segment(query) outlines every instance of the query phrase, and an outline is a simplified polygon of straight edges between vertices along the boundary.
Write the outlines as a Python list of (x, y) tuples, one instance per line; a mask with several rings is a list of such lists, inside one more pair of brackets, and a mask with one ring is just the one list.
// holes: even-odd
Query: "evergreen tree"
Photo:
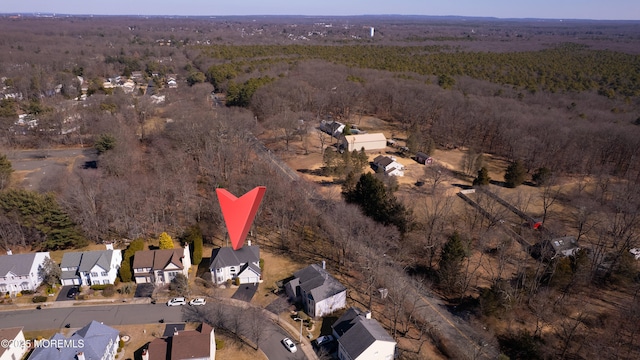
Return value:
[(186, 243), (190, 244), (193, 251), (192, 262), (193, 265), (199, 265), (202, 260), (203, 254), (203, 238), (201, 230), (198, 225), (194, 225), (189, 227), (185, 236), (184, 239)]
[(6, 155), (1, 155), (0, 158), (0, 190), (4, 189), (5, 188), (9, 185), (11, 176), (14, 170), (12, 169), (12, 165), (10, 161), (8, 159)]
[(491, 179), (490, 179), (487, 168), (486, 167), (482, 167), (478, 172), (477, 177), (474, 179), (473, 184), (475, 186), (489, 185)]
[(343, 135), (352, 135), (352, 128), (350, 124), (348, 123), (347, 123), (344, 128), (343, 131)]
[(459, 282), (464, 260), (467, 256), (465, 246), (460, 236), (457, 232), (454, 232), (448, 239), (443, 248), (439, 264), (438, 277), (441, 287), (447, 292), (451, 294), (457, 293), (459, 289), (460, 282)]
[(119, 277), (122, 282), (131, 282), (133, 279), (132, 265), (133, 259), (135, 252), (144, 250), (144, 240), (140, 239), (136, 239), (129, 244), (123, 255), (123, 258), (121, 266), (119, 270)]
[(550, 179), (552, 175), (552, 171), (549, 169), (545, 167), (541, 167), (536, 170), (532, 177), (533, 182), (538, 186), (542, 186), (546, 184)]
[(97, 151), (99, 155), (105, 152), (114, 148), (116, 143), (116, 141), (115, 137), (110, 134), (103, 134), (95, 141), (94, 146)]
[(4, 212), (7, 217), (25, 229), (33, 232), (39, 236), (38, 243), (34, 241), (31, 245), (37, 248), (49, 250), (58, 250), (85, 246), (87, 241), (65, 211), (61, 209), (53, 195), (49, 194), (45, 195), (25, 190), (9, 190), (0, 193), (0, 210)]
[(162, 232), (158, 238), (159, 242), (159, 248), (162, 249), (172, 249), (174, 248), (173, 239), (166, 232)]
[(505, 182), (507, 187), (514, 188), (520, 185), (524, 182), (526, 175), (526, 170), (523, 164), (520, 160), (511, 163), (507, 168), (504, 177)]
[(346, 189), (342, 192), (344, 197), (347, 202), (357, 204), (361, 209), (365, 215), (370, 217), (377, 222), (387, 225), (395, 225), (402, 234), (408, 230), (410, 223), (410, 213), (395, 197), (391, 192), (387, 190), (383, 182), (370, 173), (366, 173), (361, 175), (356, 185), (352, 190)]

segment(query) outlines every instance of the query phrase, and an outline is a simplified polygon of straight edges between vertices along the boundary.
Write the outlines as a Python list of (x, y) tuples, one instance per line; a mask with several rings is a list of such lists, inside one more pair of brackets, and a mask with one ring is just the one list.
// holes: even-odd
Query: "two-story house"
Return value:
[(146, 250), (135, 252), (133, 262), (133, 271), (136, 283), (144, 283), (169, 284), (179, 272), (187, 277), (191, 264), (189, 246), (186, 244), (184, 248), (172, 249)]
[(321, 317), (330, 314), (339, 309), (346, 307), (346, 287), (330, 275), (326, 270), (325, 262), (321, 266), (314, 264), (309, 266), (294, 273), (294, 278), (285, 284), (285, 290), (290, 299), (301, 303), (306, 314), (312, 317)]
[(210, 265), (211, 278), (214, 284), (219, 285), (224, 284), (228, 280), (237, 281), (241, 284), (250, 283), (260, 283), (261, 271), (259, 264), (260, 254), (258, 246), (252, 246), (249, 240), (248, 245), (234, 251), (231, 247), (224, 247), (212, 250)]
[(404, 176), (404, 165), (400, 164), (394, 157), (390, 157), (379, 155), (373, 161), (374, 170), (381, 172), (389, 176)]
[(338, 359), (343, 360), (390, 360), (394, 359), (397, 344), (394, 340), (375, 319), (372, 319), (370, 312), (364, 313), (356, 308), (352, 307), (345, 312), (332, 326), (333, 334), (338, 342)]
[(104, 284), (114, 284), (116, 278), (122, 261), (122, 250), (105, 250), (78, 252), (68, 252), (64, 253), (60, 266), (62, 271), (61, 276), (61, 281), (62, 285), (82, 285), (86, 286)]
[(67, 360), (71, 359), (84, 360), (115, 360), (118, 353), (118, 347), (120, 339), (119, 331), (96, 321), (92, 322), (75, 332), (68, 338), (61, 333), (57, 333), (50, 339), (49, 344), (56, 344), (61, 343), (66, 346), (44, 346), (36, 347), (27, 360)]
[(49, 252), (41, 252), (22, 254), (13, 254), (8, 251), (8, 255), (0, 256), (0, 293), (7, 293), (14, 295), (23, 290), (35, 291), (42, 281), (42, 277), (38, 270), (43, 266), (45, 259), (50, 258)]

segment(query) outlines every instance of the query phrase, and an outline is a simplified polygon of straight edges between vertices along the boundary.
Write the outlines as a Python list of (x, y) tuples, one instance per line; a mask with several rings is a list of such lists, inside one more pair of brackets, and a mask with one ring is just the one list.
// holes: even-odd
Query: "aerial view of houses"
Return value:
[(429, 7), (420, 1), (374, 2), (273, 2), (140, 2), (4, 1), (0, 12), (0, 360), (37, 359), (83, 360), (252, 359), (368, 360), (469, 359), (640, 359), (640, 82), (640, 8), (633, 2), (617, 0), (581, 4), (518, 2), (517, 6), (467, 6), (452, 1)]

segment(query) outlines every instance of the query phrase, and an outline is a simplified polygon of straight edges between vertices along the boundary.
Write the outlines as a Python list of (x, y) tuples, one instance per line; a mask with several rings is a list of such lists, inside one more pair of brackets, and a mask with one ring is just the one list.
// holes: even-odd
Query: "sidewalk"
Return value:
[(102, 299), (78, 300), (51, 301), (40, 303), (24, 303), (0, 304), (0, 311), (9, 311), (21, 309), (36, 309), (39, 305), (43, 308), (64, 308), (77, 306), (116, 305), (139, 304), (151, 304), (151, 298), (137, 298), (111, 299), (106, 298)]

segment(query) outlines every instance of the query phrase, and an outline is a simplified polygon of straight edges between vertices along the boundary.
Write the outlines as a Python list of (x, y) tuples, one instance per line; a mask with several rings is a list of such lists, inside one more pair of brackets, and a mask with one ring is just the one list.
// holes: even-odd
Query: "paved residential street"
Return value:
[[(156, 304), (131, 304), (84, 306), (68, 306), (36, 309), (36, 305), (8, 311), (0, 311), (0, 324), (4, 327), (14, 327), (23, 326), (25, 331), (31, 331), (51, 329), (63, 329), (67, 323), (72, 328), (79, 328), (94, 320), (111, 326), (153, 323), (157, 323), (162, 319), (167, 323), (178, 323), (183, 322), (183, 306), (168, 307), (163, 303)], [(294, 338), (271, 320), (265, 317), (264, 321), (259, 321), (263, 329), (260, 348), (269, 359), (308, 359), (300, 348), (296, 354), (289, 353), (280, 341), (285, 337)], [(220, 304), (226, 313), (231, 313), (235, 309), (232, 304)], [(242, 333), (245, 338), (252, 338), (250, 333)]]

